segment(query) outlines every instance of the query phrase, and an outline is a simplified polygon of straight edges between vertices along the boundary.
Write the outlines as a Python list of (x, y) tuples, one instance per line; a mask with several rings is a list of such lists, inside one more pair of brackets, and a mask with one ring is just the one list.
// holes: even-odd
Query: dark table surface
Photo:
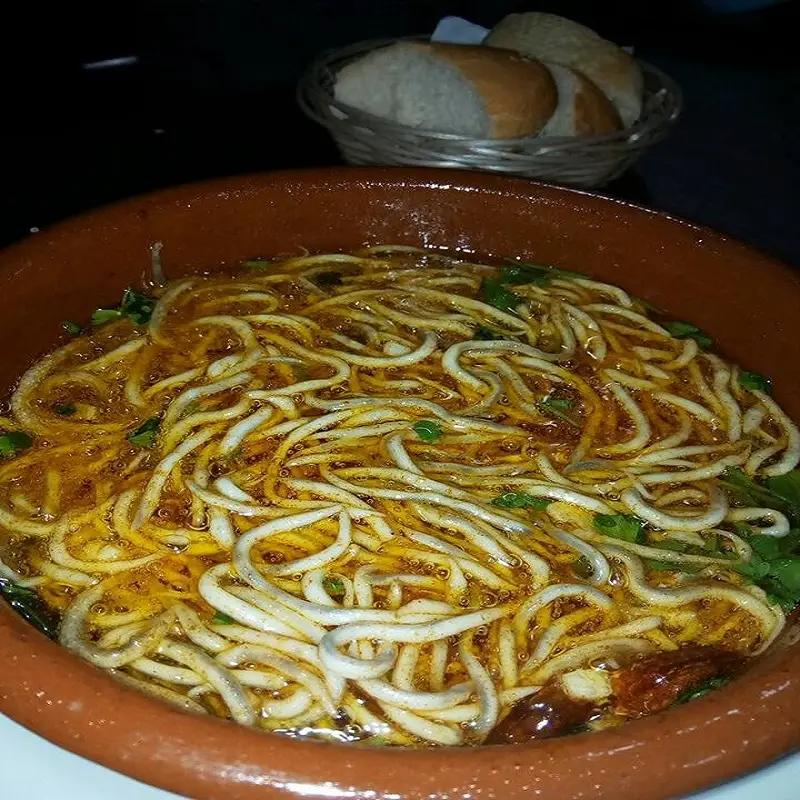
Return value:
[[(341, 163), (328, 134), (303, 116), (294, 102), (294, 86), (305, 65), (320, 50), (360, 39), (430, 31), (439, 17), (452, 12), (486, 25), (527, 4), (496, 2), (371, 2), (353, 0), (283, 3), (231, 2), (175, 2), (70, 6), (69, 12), (26, 6), (0, 59), (0, 82), (5, 111), (0, 136), (4, 193), (0, 193), (0, 245), (66, 216), (120, 198), (167, 185), (221, 175), (277, 168)], [(786, 2), (762, 11), (719, 16), (696, 3), (539, 3), (536, 7), (573, 16), (619, 42), (636, 44), (637, 54), (665, 70), (683, 86), (686, 110), (671, 136), (647, 155), (634, 170), (602, 191), (707, 224), (800, 265), (800, 231), (795, 221), (800, 173), (800, 73), (792, 51), (791, 36), (796, 27), (797, 5)], [(90, 65), (121, 58), (120, 66), (94, 67)], [(614, 14), (601, 13), (598, 6), (615, 8)]]

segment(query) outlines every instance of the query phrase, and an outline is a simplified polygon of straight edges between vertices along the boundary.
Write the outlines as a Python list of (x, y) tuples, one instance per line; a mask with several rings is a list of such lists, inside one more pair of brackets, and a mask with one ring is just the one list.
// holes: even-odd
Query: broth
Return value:
[(692, 324), (665, 320), (623, 290), (571, 272), (523, 264), (479, 265), (412, 248), (385, 245), (356, 252), (248, 262), (239, 273), (187, 278), (142, 294), (128, 290), (119, 308), (95, 311), (92, 325), (31, 368), (21, 379), (0, 429), (0, 589), (36, 623), (56, 615), (62, 644), (120, 679), (187, 709), (290, 735), (378, 745), (430, 746), (512, 742), (616, 725), (721, 685), (776, 638), (800, 595), (800, 560), (796, 554), (799, 431), (770, 397), (768, 380), (718, 358), (708, 337)]

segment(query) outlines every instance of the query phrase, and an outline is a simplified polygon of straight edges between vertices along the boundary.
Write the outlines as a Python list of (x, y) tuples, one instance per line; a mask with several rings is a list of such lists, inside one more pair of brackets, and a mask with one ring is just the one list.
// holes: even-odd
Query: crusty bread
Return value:
[(620, 116), (611, 101), (584, 75), (570, 68), (555, 64), (545, 63), (555, 81), (558, 97), (558, 101), (555, 111), (540, 133), (545, 136), (582, 136), (607, 134), (619, 130), (622, 126)]
[(615, 105), (625, 126), (629, 126), (638, 119), (641, 112), (643, 85), (643, 77), (635, 59), (614, 44), (602, 38), (592, 30), (573, 21), (554, 15), (536, 12), (509, 15), (499, 22), (486, 38), (485, 43), (494, 47), (506, 48), (530, 57), (572, 68), (583, 73), (591, 79)]
[(334, 92), (340, 102), (411, 127), (483, 138), (508, 138), (536, 134), (547, 121), (556, 107), (556, 86), (548, 70), (538, 62), (508, 51), (485, 47), (435, 43), (400, 42), (375, 51), (343, 68), (337, 76)]

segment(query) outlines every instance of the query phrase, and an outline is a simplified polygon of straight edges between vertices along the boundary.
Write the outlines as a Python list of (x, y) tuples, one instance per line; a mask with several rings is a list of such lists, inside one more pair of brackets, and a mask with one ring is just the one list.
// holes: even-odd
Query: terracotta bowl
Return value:
[[(367, 243), (403, 243), (498, 255), (516, 255), (579, 270), (623, 286), (679, 318), (693, 321), (709, 331), (725, 354), (774, 378), (776, 397), (796, 420), (800, 417), (800, 338), (797, 334), (800, 275), (754, 251), (710, 231), (627, 204), (514, 179), (448, 171), (350, 168), (267, 174), (180, 187), (114, 205), (58, 225), (0, 253), (2, 359), (0, 385), (6, 388), (33, 359), (57, 343), (62, 319), (85, 319), (92, 307), (114, 303), (125, 285), (137, 283), (149, 270), (149, 244), (162, 240), (165, 267), (170, 276), (239, 262), (242, 258), (291, 252), (348, 249)], [(245, 800), (292, 796), (337, 798), (501, 798), (652, 800), (679, 795), (732, 777), (776, 758), (800, 744), (800, 647), (791, 635), (733, 684), (704, 698), (608, 732), (577, 735), (528, 745), (416, 751), (371, 749), (297, 741), (182, 712), (117, 684), (110, 676), (68, 654), (0, 604), (0, 711), (57, 744), (141, 780), (191, 797)]]

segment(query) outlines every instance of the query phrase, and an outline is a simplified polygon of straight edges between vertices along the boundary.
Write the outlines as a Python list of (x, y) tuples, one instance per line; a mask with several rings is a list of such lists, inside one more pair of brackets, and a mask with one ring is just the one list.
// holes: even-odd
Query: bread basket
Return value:
[[(568, 185), (588, 188), (601, 186), (618, 177), (650, 147), (664, 138), (682, 110), (682, 96), (679, 86), (659, 69), (639, 60), (644, 77), (644, 92), (642, 113), (638, 121), (624, 130), (601, 136), (571, 137), (551, 137), (533, 136), (510, 139), (481, 139), (408, 127), (359, 110), (335, 100), (333, 90), (336, 73), (345, 65), (375, 49), (392, 44), (396, 38), (366, 41), (323, 53), (309, 68), (298, 84), (298, 102), (305, 113), (329, 130), (346, 161), (352, 164), (407, 165), (476, 169), (523, 176)], [(427, 37), (408, 37), (412, 41)]]

